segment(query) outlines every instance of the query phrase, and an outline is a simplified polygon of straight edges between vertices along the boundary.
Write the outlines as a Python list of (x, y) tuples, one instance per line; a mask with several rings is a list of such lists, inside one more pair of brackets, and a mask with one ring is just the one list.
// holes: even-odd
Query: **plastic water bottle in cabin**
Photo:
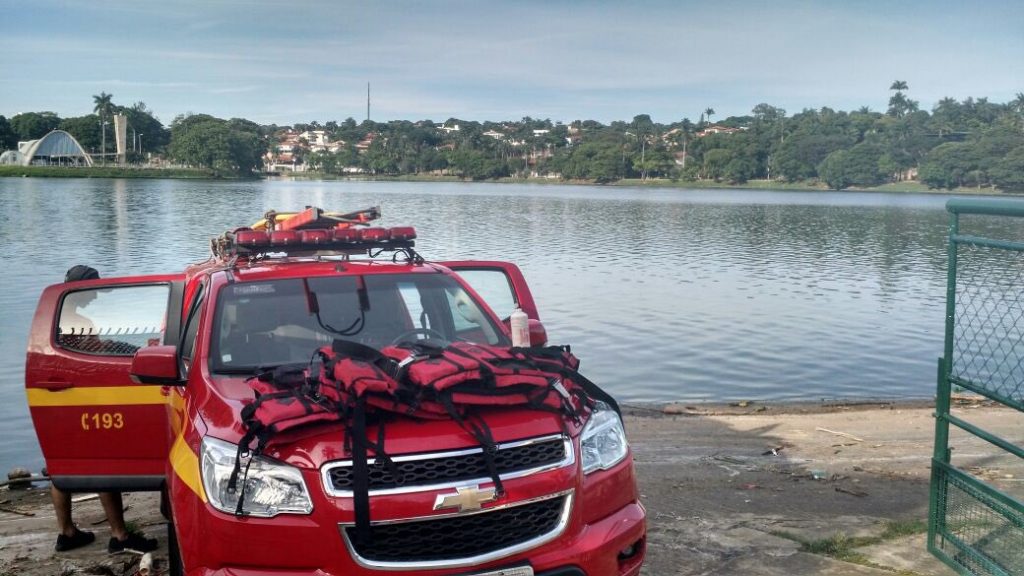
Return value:
[(527, 314), (517, 307), (510, 316), (510, 326), (512, 337), (513, 346), (518, 347), (526, 347), (530, 345), (530, 340), (528, 318)]

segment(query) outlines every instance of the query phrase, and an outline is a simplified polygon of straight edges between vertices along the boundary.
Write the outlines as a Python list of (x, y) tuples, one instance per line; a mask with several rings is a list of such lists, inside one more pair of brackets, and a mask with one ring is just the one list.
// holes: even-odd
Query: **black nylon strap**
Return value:
[(337, 355), (350, 357), (352, 358), (370, 361), (374, 361), (384, 357), (379, 350), (367, 345), (347, 340), (335, 339), (332, 344), (332, 349)]
[(353, 411), (352, 433), (353, 461), (353, 479), (354, 509), (356, 525), (356, 541), (360, 544), (370, 543), (369, 474), (367, 458), (367, 440), (365, 406), (365, 398), (358, 399)]
[(596, 384), (591, 381), (576, 371), (569, 369), (563, 369), (562, 374), (563, 376), (580, 386), (590, 398), (600, 400), (606, 403), (621, 417), (621, 410), (616, 400)]
[(377, 443), (368, 443), (368, 446), (374, 450), (375, 458), (374, 463), (381, 462), (397, 480), (399, 484), (403, 483), (403, 474), (392, 459), (387, 453), (385, 449), (385, 430), (386, 428), (384, 419), (380, 419), (378, 423), (378, 428)]
[(420, 341), (413, 343), (402, 343), (397, 347), (409, 350), (416, 356), (423, 356), (434, 357), (441, 356), (446, 348), (447, 347), (440, 346), (424, 341)]
[(451, 418), (474, 437), (480, 445), (483, 451), (484, 460), (490, 476), (495, 486), (495, 491), (498, 496), (504, 495), (505, 491), (496, 463), (495, 458), (497, 451), (497, 447), (490, 429), (482, 419), (475, 423), (471, 417), (463, 417), (455, 407), (451, 393), (446, 391), (440, 398), (441, 403), (449, 414)]
[(592, 398), (603, 401), (621, 415), (621, 410), (616, 400), (610, 395), (576, 370), (566, 365), (562, 353), (571, 353), (569, 346), (549, 346), (545, 347), (514, 347), (509, 350), (515, 354), (520, 354), (530, 359), (555, 365), (559, 374), (577, 384)]
[(453, 347), (447, 347), (446, 351), (455, 355), (469, 359), (476, 362), (481, 375), (481, 381), (486, 385), (492, 388), (496, 387), (496, 379), (493, 371), (487, 360), (479, 358), (457, 348)]
[(243, 516), (244, 512), (243, 508), (246, 489), (246, 481), (252, 460), (251, 456), (250, 458), (246, 463), (245, 469), (242, 478), (242, 487), (238, 495), (235, 513), (236, 516)]

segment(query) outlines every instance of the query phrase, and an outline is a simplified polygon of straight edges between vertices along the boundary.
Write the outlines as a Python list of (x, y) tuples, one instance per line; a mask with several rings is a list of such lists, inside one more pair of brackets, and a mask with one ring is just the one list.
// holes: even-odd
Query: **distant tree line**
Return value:
[(647, 114), (605, 124), (590, 119), (563, 124), (529, 117), (507, 122), (479, 122), (451, 117), (441, 125), (431, 120), (374, 122), (353, 120), (303, 123), (290, 126), (260, 125), (244, 119), (225, 120), (201, 114), (179, 116), (165, 129), (141, 101), (128, 108), (114, 105), (109, 94), (94, 95), (94, 114), (65, 120), (50, 112), (31, 112), (0, 120), (0, 148), (13, 148), (17, 141), (37, 138), (56, 127), (69, 131), (89, 150), (99, 150), (102, 122), (115, 112), (129, 115), (129, 124), (145, 136), (145, 151), (160, 154), (177, 163), (232, 172), (259, 171), (266, 151), (273, 150), (282, 131), (324, 130), (332, 141), (345, 143), (334, 151), (295, 152), (295, 161), (324, 174), (343, 174), (355, 170), (378, 175), (446, 174), (476, 180), (510, 177), (546, 177), (606, 183), (626, 179), (661, 179), (739, 183), (757, 179), (827, 184), (830, 188), (867, 187), (914, 178), (933, 188), (992, 187), (1010, 191), (1024, 191), (1024, 92), (1003, 105), (984, 98), (942, 99), (928, 112), (908, 96), (907, 82), (894, 81), (887, 111), (810, 109), (788, 116), (784, 109), (760, 103), (748, 115), (734, 116), (712, 123), (713, 107), (702, 110), (696, 123), (686, 119), (668, 124), (654, 123)]

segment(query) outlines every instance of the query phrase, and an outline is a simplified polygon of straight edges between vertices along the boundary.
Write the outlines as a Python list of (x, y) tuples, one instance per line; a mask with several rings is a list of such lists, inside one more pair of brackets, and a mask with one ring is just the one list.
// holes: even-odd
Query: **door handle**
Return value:
[(41, 381), (37, 383), (37, 387), (53, 391), (58, 391), (68, 389), (73, 387), (73, 383), (66, 381)]

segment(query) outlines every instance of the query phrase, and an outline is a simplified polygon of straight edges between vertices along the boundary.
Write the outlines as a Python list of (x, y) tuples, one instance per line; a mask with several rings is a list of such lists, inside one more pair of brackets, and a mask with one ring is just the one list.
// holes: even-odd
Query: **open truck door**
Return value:
[(30, 412), (53, 485), (67, 491), (125, 490), (159, 490), (163, 484), (169, 444), (167, 417), (168, 388), (134, 383), (130, 376), (134, 352), (146, 347), (178, 344), (181, 315), (183, 274), (99, 279), (48, 286), (41, 296), (32, 325), (27, 354), (25, 374), (26, 391)]
[(520, 308), (529, 318), (530, 344), (537, 346), (546, 344), (547, 338), (546, 331), (540, 321), (538, 311), (529, 287), (521, 271), (515, 264), (498, 261), (452, 261), (440, 263), (456, 273), (484, 300), (504, 323), (508, 326), (509, 317), (516, 308)]

